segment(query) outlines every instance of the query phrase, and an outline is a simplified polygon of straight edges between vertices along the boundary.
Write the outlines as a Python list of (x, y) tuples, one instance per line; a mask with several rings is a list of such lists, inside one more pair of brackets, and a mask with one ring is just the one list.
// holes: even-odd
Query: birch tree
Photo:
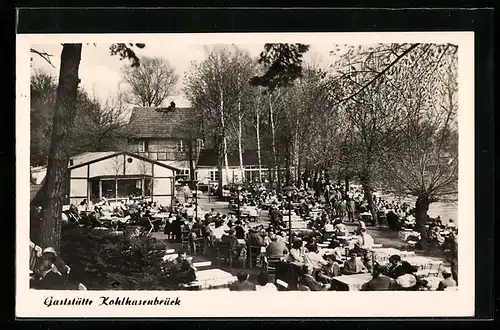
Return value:
[(235, 73), (234, 48), (222, 47), (215, 47), (212, 49), (206, 49), (207, 57), (201, 62), (192, 64), (191, 70), (187, 73), (184, 91), (192, 106), (201, 112), (201, 116), (204, 121), (204, 131), (211, 132), (215, 147), (217, 158), (218, 182), (217, 195), (222, 198), (223, 173), (223, 168), (225, 168), (225, 176), (226, 182), (229, 182), (228, 172), (228, 140), (229, 122), (233, 119), (238, 98), (238, 92), (235, 86)]

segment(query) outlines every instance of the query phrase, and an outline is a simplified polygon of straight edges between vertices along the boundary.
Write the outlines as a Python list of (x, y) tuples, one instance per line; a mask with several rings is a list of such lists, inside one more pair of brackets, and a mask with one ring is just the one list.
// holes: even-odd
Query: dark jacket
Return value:
[(247, 281), (241, 282), (238, 281), (233, 283), (229, 286), (229, 290), (232, 291), (256, 291), (256, 285), (252, 283)]
[(388, 270), (388, 276), (394, 279), (398, 278), (398, 277), (409, 273), (413, 273), (417, 271), (417, 269), (406, 261), (402, 261), (402, 263), (401, 264), (394, 267), (390, 267)]
[(362, 286), (361, 291), (386, 291), (394, 289), (396, 286), (396, 281), (393, 279), (387, 276), (381, 275), (378, 276), (373, 278)]
[(263, 246), (265, 245), (263, 237), (258, 233), (252, 232), (250, 233), (249, 234), (247, 240), (248, 245), (251, 246)]
[(63, 276), (58, 273), (50, 271), (49, 273), (48, 273), (43, 277), (37, 280), (33, 283), (33, 288), (43, 290), (64, 290), (65, 288), (65, 280)]

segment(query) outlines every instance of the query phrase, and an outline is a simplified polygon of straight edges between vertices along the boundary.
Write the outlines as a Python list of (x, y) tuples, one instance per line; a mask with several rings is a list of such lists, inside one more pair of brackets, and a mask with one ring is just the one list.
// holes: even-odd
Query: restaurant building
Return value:
[(103, 197), (112, 202), (118, 202), (123, 199), (134, 197), (143, 197), (164, 206), (170, 206), (175, 196), (175, 177), (179, 169), (172, 166), (126, 151), (118, 152), (87, 152), (71, 158), (68, 169), (70, 173), (69, 195), (70, 203), (77, 205), (84, 199), (90, 200), (94, 202), (99, 200)]

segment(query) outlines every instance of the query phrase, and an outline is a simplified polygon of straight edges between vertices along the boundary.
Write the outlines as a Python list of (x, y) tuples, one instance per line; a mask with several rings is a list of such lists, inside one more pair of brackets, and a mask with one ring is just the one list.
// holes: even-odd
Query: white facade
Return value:
[(69, 167), (70, 173), (70, 203), (75, 204), (79, 203), (84, 199), (91, 200), (99, 199), (105, 197), (112, 202), (126, 198), (131, 195), (141, 194), (145, 197), (157, 202), (161, 205), (166, 206), (170, 206), (175, 194), (174, 185), (175, 173), (178, 169), (126, 152), (117, 152), (97, 159), (89, 157), (90, 161), (78, 163)]

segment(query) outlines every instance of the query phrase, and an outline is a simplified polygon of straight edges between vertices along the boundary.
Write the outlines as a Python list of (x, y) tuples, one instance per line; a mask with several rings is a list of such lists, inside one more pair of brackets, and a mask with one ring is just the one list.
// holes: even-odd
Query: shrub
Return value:
[(61, 238), (61, 257), (67, 265), (71, 266), (71, 276), (68, 284), (75, 287), (80, 281), (91, 290), (109, 290), (115, 288), (126, 290), (172, 290), (178, 288), (180, 281), (170, 278), (162, 269), (167, 269), (173, 265), (169, 262), (165, 263), (162, 258), (165, 254), (166, 245), (153, 238), (146, 236), (132, 237), (126, 233), (116, 233), (106, 230), (98, 230), (90, 228), (85, 228), (69, 224), (63, 226)]

